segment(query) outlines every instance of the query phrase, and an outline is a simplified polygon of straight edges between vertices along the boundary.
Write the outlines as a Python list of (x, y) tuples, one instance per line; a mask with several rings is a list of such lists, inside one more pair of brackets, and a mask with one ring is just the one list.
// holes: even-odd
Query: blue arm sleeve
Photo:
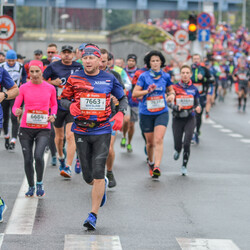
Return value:
[(26, 83), (26, 80), (27, 76), (26, 71), (24, 67), (24, 64), (22, 67), (22, 83)]

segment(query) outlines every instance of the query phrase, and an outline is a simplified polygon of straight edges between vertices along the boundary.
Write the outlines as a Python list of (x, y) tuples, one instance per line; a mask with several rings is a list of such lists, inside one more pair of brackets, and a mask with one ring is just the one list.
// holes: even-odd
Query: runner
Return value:
[[(19, 93), (18, 87), (14, 82), (8, 73), (4, 68), (0, 67), (0, 78), (1, 90), (3, 86), (6, 90), (5, 92), (0, 92), (0, 132), (2, 128), (2, 126), (3, 114), (1, 105), (2, 101), (8, 99), (8, 100), (11, 99), (15, 98)], [(0, 222), (3, 222), (3, 215), (7, 208), (7, 207), (3, 199), (0, 196)]]
[(228, 82), (229, 66), (227, 64), (227, 59), (225, 58), (224, 57), (220, 63), (220, 71), (218, 85), (218, 91), (219, 101), (224, 102), (224, 100), (228, 86)]
[(108, 67), (112, 70), (113, 70), (120, 74), (121, 77), (124, 85), (126, 89), (126, 90), (130, 90), (132, 87), (131, 81), (130, 81), (128, 76), (124, 69), (116, 65), (114, 65), (114, 57), (112, 53), (109, 53), (108, 63)]
[[(30, 62), (29, 69), (31, 80), (20, 87), (20, 93), (16, 100), (11, 112), (17, 116), (23, 115), (22, 116), (19, 134), (20, 143), (21, 143), (24, 160), (24, 167), (26, 176), (29, 186), (28, 190), (25, 194), (26, 197), (32, 197), (35, 192), (33, 158), (35, 161), (35, 169), (37, 178), (36, 183), (36, 195), (41, 197), (45, 194), (43, 186), (44, 162), (43, 158), (45, 149), (48, 143), (51, 124), (50, 123), (55, 121), (55, 115), (57, 110), (56, 91), (50, 84), (44, 81), (42, 77), (43, 67), (43, 62), (34, 60)], [(25, 108), (23, 113), (21, 106), (24, 101)], [(35, 149), (33, 154), (33, 145), (35, 141)], [(49, 111), (51, 108), (51, 114)]]
[[(73, 60), (73, 47), (69, 45), (64, 45), (61, 49), (61, 60), (55, 62), (49, 65), (45, 70), (43, 74), (44, 79), (53, 85), (54, 85), (57, 91), (58, 103), (58, 107), (57, 116), (54, 124), (55, 132), (55, 142), (57, 150), (59, 160), (60, 164), (59, 171), (60, 169), (60, 174), (66, 178), (71, 178), (71, 167), (73, 162), (76, 149), (73, 132), (71, 132), (71, 127), (74, 120), (70, 112), (66, 110), (61, 106), (60, 101), (60, 96), (66, 83), (69, 76), (75, 72), (82, 69), (82, 65), (74, 61)], [(64, 139), (65, 133), (66, 131), (67, 153), (66, 163), (65, 161), (65, 156), (63, 151), (64, 143)], [(79, 167), (77, 163), (75, 167)]]
[(5, 56), (4, 52), (0, 51), (0, 63), (6, 62), (5, 61)]
[(200, 104), (202, 109), (200, 113), (196, 113), (196, 131), (194, 134), (194, 139), (197, 144), (199, 144), (200, 126), (201, 128), (202, 120), (202, 116), (206, 103), (206, 97), (209, 86), (211, 75), (208, 69), (205, 67), (201, 65), (201, 56), (198, 54), (194, 54), (192, 57), (192, 61), (193, 63), (191, 67), (192, 69), (192, 75), (191, 79), (193, 83), (197, 88), (199, 92), (200, 96)]
[[(165, 63), (165, 59), (161, 52), (157, 51), (152, 51), (145, 56), (145, 60), (147, 67), (149, 70), (141, 74), (133, 91), (133, 97), (138, 98), (143, 97), (142, 101), (139, 104), (139, 113), (142, 130), (145, 135), (147, 143), (147, 152), (149, 160), (148, 163), (150, 176), (157, 178), (161, 175), (160, 167), (163, 151), (163, 140), (167, 126), (169, 117), (167, 105), (167, 102), (173, 102), (175, 95), (170, 78), (170, 75), (161, 70)], [(165, 93), (169, 94), (166, 100)]]
[[(116, 186), (116, 182), (113, 171), (113, 166), (115, 158), (115, 154), (114, 145), (117, 133), (116, 131), (112, 129), (110, 145), (109, 150), (109, 152), (106, 164), (107, 166), (107, 171), (106, 176), (109, 180), (108, 185), (109, 188), (112, 188)], [(112, 70), (111, 70), (107, 67), (108, 61), (108, 51), (105, 49), (100, 49), (101, 53), (101, 62), (99, 68), (99, 69), (107, 72), (113, 74), (122, 86), (124, 90), (125, 88), (122, 82), (121, 77), (118, 73)], [(119, 103), (117, 99), (112, 95), (111, 96), (111, 105), (112, 111), (111, 118), (116, 114), (119, 109)], [(114, 124), (114, 122), (113, 121), (111, 124), (112, 128)], [(123, 121), (124, 123), (124, 118)]]
[(48, 66), (51, 62), (52, 58), (55, 54), (58, 54), (57, 45), (53, 43), (52, 43), (48, 45), (47, 50), (47, 58), (40, 60), (42, 61), (44, 66)]
[(238, 67), (239, 66), (234, 73), (233, 77), (234, 79), (234, 81), (238, 82), (239, 87), (238, 98), (238, 111), (240, 111), (242, 106), (242, 98), (244, 101), (243, 108), (243, 112), (247, 111), (246, 110), (246, 106), (248, 89), (248, 84), (250, 84), (250, 69), (248, 69), (246, 63), (244, 59), (240, 59)]
[[(192, 71), (190, 67), (186, 65), (183, 65), (180, 70), (181, 76), (181, 81), (173, 86), (174, 90), (176, 94), (175, 101), (175, 105), (171, 103), (167, 105), (173, 109), (173, 115), (172, 126), (174, 141), (174, 149), (175, 147), (174, 159), (178, 161), (182, 147), (182, 143), (184, 148), (183, 155), (183, 160), (181, 172), (183, 176), (187, 175), (187, 165), (190, 155), (190, 147), (191, 141), (195, 127), (196, 123), (195, 118), (195, 113), (201, 113), (201, 108), (199, 104), (199, 94), (198, 90), (192, 83), (191, 79)], [(184, 142), (182, 142), (183, 136), (184, 134)]]
[(115, 60), (115, 65), (121, 68), (125, 68), (125, 62), (123, 58), (118, 58), (116, 59)]
[[(126, 113), (124, 117), (123, 124), (123, 137), (121, 141), (121, 147), (126, 147), (127, 145), (127, 152), (130, 152), (129, 153), (133, 151), (131, 143), (133, 137), (135, 126), (135, 122), (139, 121), (138, 120), (138, 111), (139, 101), (135, 98), (132, 97), (132, 89), (128, 91), (127, 92), (127, 93), (129, 108)], [(129, 78), (131, 82), (133, 78), (135, 74), (135, 73), (138, 69), (136, 65), (137, 61), (137, 56), (134, 54), (129, 54), (127, 58), (127, 65), (124, 69), (127, 73), (129, 77)], [(128, 143), (126, 146), (126, 140), (127, 142), (126, 136), (128, 133)]]
[(3, 199), (0, 197), (0, 223), (3, 222), (3, 215), (5, 212), (7, 208), (7, 207)]
[[(11, 112), (12, 133), (12, 138), (10, 142), (9, 138), (10, 140), (9, 127), (9, 118), (10, 112), (14, 104), (15, 100), (16, 99), (11, 99), (13, 100), (6, 100), (2, 103), (3, 113), (3, 120), (4, 118), (3, 126), (5, 141), (5, 148), (8, 150), (14, 150), (18, 132), (19, 124), (17, 118)], [(23, 67), (23, 64), (17, 62), (17, 55), (15, 51), (13, 50), (9, 50), (6, 54), (6, 62), (2, 63), (0, 66), (4, 68), (9, 74), (18, 87), (20, 87), (21, 83), (25, 83), (26, 81), (26, 73)]]
[(120, 130), (122, 126), (122, 122), (127, 103), (125, 95), (121, 85), (113, 75), (99, 70), (101, 54), (100, 49), (95, 44), (86, 44), (82, 57), (84, 70), (77, 72), (69, 77), (68, 81), (62, 95), (62, 105), (69, 109), (75, 120), (72, 126), (72, 131), (74, 132), (77, 149), (81, 164), (83, 177), (88, 184), (93, 185), (92, 192), (92, 208), (87, 219), (85, 220), (83, 225), (89, 230), (94, 230), (96, 227), (96, 223), (99, 207), (104, 205), (106, 201), (106, 189), (108, 184), (108, 180), (105, 176), (105, 165), (109, 151), (111, 132), (111, 127), (109, 120), (111, 113), (111, 105), (110, 107), (111, 93), (119, 100), (119, 111), (110, 121), (114, 121), (113, 130)]
[(42, 60), (43, 54), (42, 50), (38, 49), (34, 51), (34, 60), (40, 60), (38, 61)]

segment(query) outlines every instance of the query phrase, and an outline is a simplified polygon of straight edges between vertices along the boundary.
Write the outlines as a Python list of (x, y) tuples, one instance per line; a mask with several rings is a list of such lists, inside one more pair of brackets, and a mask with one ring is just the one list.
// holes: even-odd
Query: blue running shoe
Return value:
[(65, 177), (66, 178), (71, 178), (71, 171), (69, 166), (66, 166), (65, 168), (61, 170), (60, 175)]
[(43, 189), (43, 184), (36, 184), (36, 190), (37, 188), (36, 193), (36, 195), (39, 197), (43, 197), (45, 194), (44, 187)]
[(105, 175), (105, 188), (103, 197), (101, 203), (100, 207), (101, 207), (106, 203), (107, 197), (107, 187), (109, 183), (109, 181), (107, 177)]
[(75, 165), (75, 173), (80, 174), (81, 172), (81, 167), (79, 159), (77, 157)]
[(27, 197), (31, 197), (34, 196), (35, 188), (36, 187), (29, 187), (28, 191), (25, 193), (26, 198)]
[(183, 176), (186, 176), (187, 174), (187, 168), (184, 166), (182, 166), (181, 172)]
[(199, 144), (199, 135), (196, 131), (195, 136), (195, 140), (196, 144)]
[(65, 159), (63, 158), (64, 159), (59, 159), (60, 166), (59, 167), (60, 173), (64, 168), (65, 170), (66, 165), (65, 164)]
[(3, 215), (7, 208), (6, 204), (5, 203), (1, 197), (0, 199), (0, 222), (3, 222)]
[(96, 228), (96, 220), (97, 220), (95, 216), (91, 213), (89, 213), (88, 217), (84, 222), (83, 226), (87, 228), (87, 230), (95, 230)]
[(57, 164), (57, 157), (56, 156), (52, 156), (51, 163), (52, 166), (56, 166)]

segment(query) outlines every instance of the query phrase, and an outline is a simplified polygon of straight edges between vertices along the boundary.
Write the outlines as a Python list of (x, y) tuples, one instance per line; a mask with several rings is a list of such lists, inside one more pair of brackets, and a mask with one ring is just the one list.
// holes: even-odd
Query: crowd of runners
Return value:
[[(0, 100), (1, 106), (0, 119), (5, 150), (14, 151), (19, 138), (23, 154), (25, 172), (29, 186), (25, 196), (30, 198), (34, 196), (43, 197), (45, 193), (43, 182), (44, 170), (44, 151), (51, 151), (51, 165), (59, 167), (59, 174), (64, 178), (72, 179), (72, 171), (78, 174), (82, 173), (84, 181), (92, 186), (92, 203), (90, 212), (83, 224), (89, 230), (95, 229), (98, 211), (105, 203), (107, 198), (106, 190), (116, 186), (116, 180), (113, 171), (115, 156), (114, 144), (118, 133), (122, 134), (120, 145), (130, 154), (137, 150), (133, 145), (133, 137), (136, 128), (135, 123), (139, 122), (149, 173), (153, 179), (159, 179), (161, 175), (161, 162), (164, 150), (164, 136), (171, 116), (172, 122), (172, 130), (174, 141), (174, 160), (178, 160), (182, 151), (181, 175), (186, 176), (191, 143), (199, 144), (199, 140), (203, 114), (209, 120), (212, 105), (225, 101), (227, 91), (234, 91), (238, 96), (238, 112), (245, 112), (250, 78), (250, 42), (245, 30), (240, 30), (232, 39), (227, 30), (223, 29), (216, 33), (212, 48), (207, 46), (207, 57), (203, 58), (198, 54), (193, 54), (190, 62), (181, 64), (172, 60), (167, 66), (164, 55), (160, 51), (152, 50), (145, 55), (143, 68), (137, 65), (137, 55), (130, 53), (124, 58), (115, 58), (111, 52), (92, 43), (84, 43), (75, 49), (70, 45), (65, 45), (59, 48), (53, 43), (48, 45), (45, 56), (40, 49), (34, 50), (34, 59), (24, 62), (24, 57), (11, 50), (6, 53), (0, 52), (0, 81), (1, 85)], [(0, 198), (0, 223), (7, 204)]]

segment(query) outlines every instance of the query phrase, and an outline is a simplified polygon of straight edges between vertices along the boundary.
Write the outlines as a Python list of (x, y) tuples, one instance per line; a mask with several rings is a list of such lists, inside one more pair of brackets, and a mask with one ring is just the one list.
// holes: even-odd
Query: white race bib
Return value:
[(26, 120), (27, 126), (31, 127), (40, 128), (47, 127), (48, 123), (48, 111), (38, 110), (28, 110)]
[(191, 95), (179, 95), (181, 96), (176, 96), (176, 105), (181, 105), (182, 107), (182, 109), (191, 109), (193, 107), (194, 103), (194, 97)]
[(82, 93), (80, 99), (80, 108), (85, 114), (92, 115), (96, 115), (101, 113), (99, 112), (104, 112), (106, 109), (106, 94), (94, 93)]
[(165, 107), (165, 102), (163, 96), (151, 96), (146, 99), (147, 109), (151, 112), (157, 112), (163, 110)]

